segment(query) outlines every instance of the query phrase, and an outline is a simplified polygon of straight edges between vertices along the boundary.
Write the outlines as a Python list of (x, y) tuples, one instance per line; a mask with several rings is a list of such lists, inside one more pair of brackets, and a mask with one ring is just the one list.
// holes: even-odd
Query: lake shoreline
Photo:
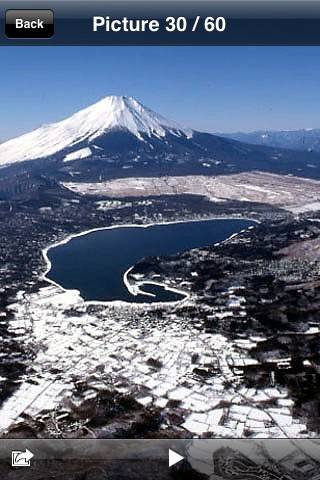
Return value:
[[(45, 247), (41, 252), (45, 262), (46, 268), (39, 278), (58, 288), (63, 292), (73, 291), (78, 293), (81, 299), (88, 304), (97, 304), (101, 305), (106, 304), (110, 305), (116, 302), (121, 302), (132, 305), (143, 305), (168, 304), (172, 305), (184, 302), (190, 298), (190, 293), (175, 288), (159, 282), (147, 281), (143, 281), (133, 287), (128, 280), (128, 275), (134, 266), (133, 264), (123, 275), (123, 281), (127, 289), (131, 295), (136, 296), (139, 294), (147, 294), (138, 288), (145, 283), (154, 284), (160, 286), (165, 289), (186, 296), (182, 300), (163, 302), (164, 301), (154, 302), (143, 302), (139, 303), (122, 300), (86, 300), (81, 296), (81, 292), (76, 289), (67, 289), (47, 276), (53, 266), (47, 254), (50, 250), (59, 246), (67, 244), (73, 239), (96, 232), (121, 228), (147, 228), (155, 226), (178, 224), (184, 223), (185, 224), (191, 223), (206, 222), (217, 220), (251, 221), (257, 224), (261, 223), (259, 220), (246, 217), (215, 216), (208, 218), (200, 219), (180, 220), (161, 222), (157, 222), (142, 224), (118, 224), (90, 229), (77, 233), (69, 235), (65, 238)], [(220, 242), (215, 243), (214, 245), (223, 243), (243, 232), (243, 228)]]

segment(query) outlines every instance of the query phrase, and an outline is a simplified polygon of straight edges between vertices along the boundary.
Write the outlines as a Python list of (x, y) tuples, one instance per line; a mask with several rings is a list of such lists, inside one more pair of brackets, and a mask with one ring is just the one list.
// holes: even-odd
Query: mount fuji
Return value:
[(31, 132), (0, 144), (0, 177), (12, 171), (35, 173), (59, 179), (66, 179), (77, 176), (78, 181), (90, 180), (96, 181), (108, 178), (131, 176), (203, 174), (212, 175), (252, 170), (258, 170), (320, 178), (320, 154), (254, 145), (183, 127), (146, 107), (133, 98), (124, 96), (109, 96), (59, 122), (43, 126)]
[[(59, 122), (42, 126), (36, 130), (6, 142), (0, 145), (0, 165), (10, 164), (23, 161), (42, 158), (68, 151), (71, 155), (68, 159), (84, 158), (82, 154), (76, 155), (77, 148), (84, 145), (88, 146), (86, 150), (88, 157), (90, 149), (99, 149), (100, 139), (109, 133), (117, 131), (125, 131), (137, 140), (144, 142), (153, 138), (163, 139), (170, 134), (179, 137), (191, 138), (192, 130), (185, 129), (148, 109), (131, 97), (123, 97), (109, 96), (90, 106)], [(94, 144), (97, 139), (97, 145)]]

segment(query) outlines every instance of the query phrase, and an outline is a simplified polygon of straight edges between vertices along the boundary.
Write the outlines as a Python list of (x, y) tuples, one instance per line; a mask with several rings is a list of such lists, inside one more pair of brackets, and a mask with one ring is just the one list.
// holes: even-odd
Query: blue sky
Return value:
[(199, 130), (215, 132), (246, 131), (258, 129), (287, 129), (320, 127), (320, 47), (1, 47), (0, 52), (0, 107), (1, 111), (0, 140), (4, 140), (35, 128), (42, 124), (60, 120), (107, 95), (131, 95), (158, 112), (185, 125)]

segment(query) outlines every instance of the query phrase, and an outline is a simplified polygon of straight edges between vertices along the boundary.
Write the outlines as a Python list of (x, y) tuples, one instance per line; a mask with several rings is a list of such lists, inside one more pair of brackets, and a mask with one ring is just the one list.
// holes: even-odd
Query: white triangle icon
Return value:
[(184, 460), (184, 457), (174, 451), (170, 449), (169, 450), (169, 467), (171, 467), (181, 461)]

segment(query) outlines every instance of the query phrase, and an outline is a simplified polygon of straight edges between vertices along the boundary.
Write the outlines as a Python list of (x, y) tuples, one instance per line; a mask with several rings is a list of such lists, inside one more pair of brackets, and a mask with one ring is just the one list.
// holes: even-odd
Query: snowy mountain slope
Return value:
[(118, 130), (126, 130), (143, 142), (145, 137), (154, 137), (161, 139), (169, 133), (178, 137), (183, 136), (190, 138), (192, 134), (192, 130), (181, 127), (144, 106), (132, 97), (116, 96), (108, 96), (96, 103), (76, 113), (63, 121), (43, 126), (31, 132), (8, 141), (0, 145), (0, 166), (28, 160), (44, 158), (75, 146), (80, 145), (85, 141), (89, 144), (109, 131)]
[(281, 148), (286, 148), (300, 150), (320, 152), (320, 129), (300, 129), (302, 130), (264, 131), (258, 131), (246, 133), (239, 132), (228, 134), (221, 134), (226, 138), (231, 138), (240, 141), (250, 143), (257, 145), (262, 145)]

